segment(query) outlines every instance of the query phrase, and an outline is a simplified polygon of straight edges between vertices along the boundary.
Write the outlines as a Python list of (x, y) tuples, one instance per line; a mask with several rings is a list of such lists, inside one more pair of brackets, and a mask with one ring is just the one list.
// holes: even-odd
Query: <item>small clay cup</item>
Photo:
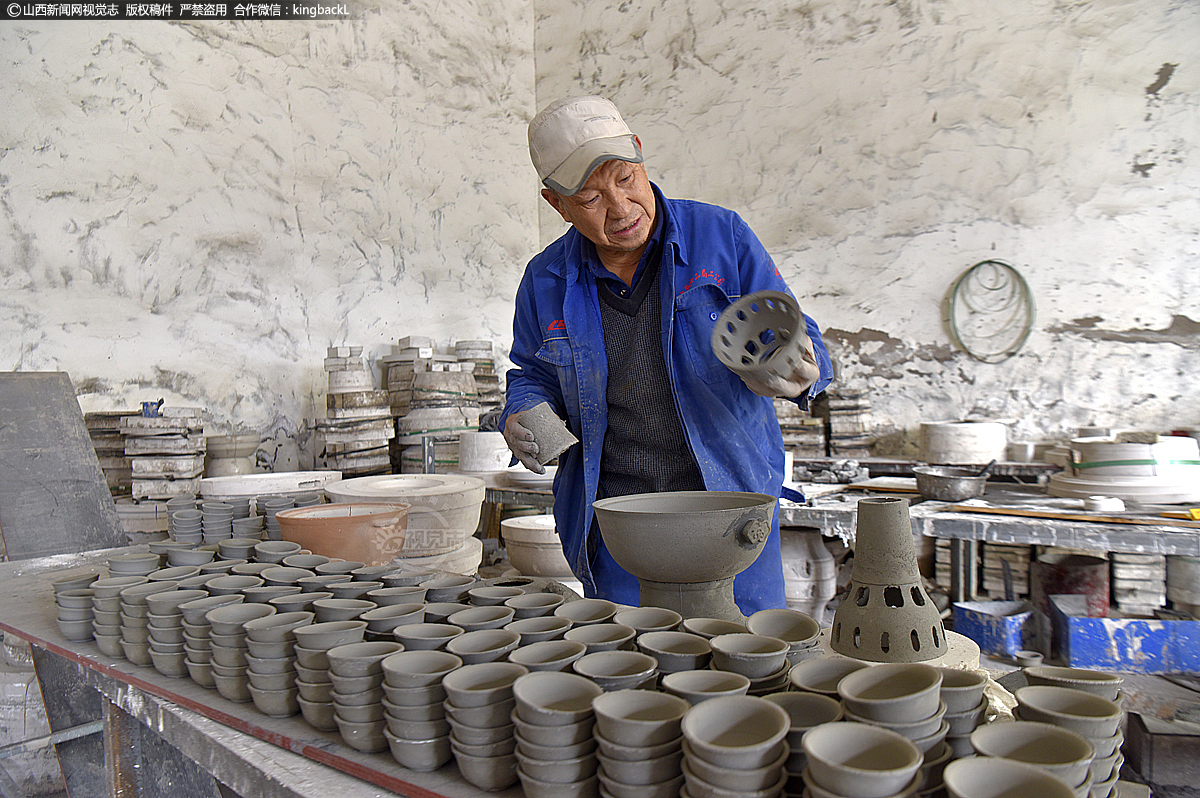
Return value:
[(856, 671), (843, 678), (838, 685), (838, 692), (848, 712), (867, 720), (899, 724), (916, 722), (931, 717), (939, 709), (942, 674), (934, 667), (918, 663), (885, 663)]
[(1024, 674), (1029, 685), (1037, 685), (1066, 687), (1090, 693), (1113, 702), (1117, 701), (1120, 688), (1124, 680), (1121, 676), (1115, 674), (1078, 668), (1046, 666), (1024, 668)]
[(565, 602), (555, 609), (553, 615), (566, 618), (578, 626), (610, 622), (618, 610), (616, 603), (603, 599), (585, 599)]
[(509, 654), (508, 661), (526, 666), (530, 671), (568, 671), (573, 663), (586, 654), (587, 649), (585, 644), (573, 641), (561, 640), (546, 640), (520, 646)]
[(740, 674), (713, 670), (699, 670), (697, 671), (682, 671), (664, 675), (661, 680), (661, 686), (664, 691), (682, 697), (694, 706), (716, 697), (744, 695), (749, 691), (750, 679)]
[(464, 629), (448, 624), (423, 622), (425, 623), (407, 624), (395, 627), (392, 631), (393, 637), (404, 645), (406, 650), (444, 650), (450, 640), (464, 633)]
[(1024, 721), (1017, 721), (1012, 723), (989, 723), (976, 728), (970, 737), (971, 745), (979, 755), (1013, 760), (1036, 766), (1071, 785), (1080, 784), (1087, 776), (1095, 754), (1095, 746), (1086, 738), (1069, 730), (1043, 723)]
[(509, 598), (504, 601), (504, 605), (510, 607), (514, 610), (514, 619), (518, 620), (549, 615), (565, 602), (565, 597), (557, 594), (544, 592), (524, 593)]
[(940, 691), (941, 697), (948, 714), (967, 712), (977, 707), (982, 699), (988, 678), (986, 673), (976, 670), (969, 670), (958, 668), (941, 667), (937, 668), (942, 675)]
[(653, 656), (634, 651), (603, 651), (587, 654), (574, 661), (571, 665), (572, 670), (579, 675), (589, 678), (606, 691), (642, 687), (656, 679), (657, 662)]
[[(582, 642), (587, 646), (589, 653), (614, 650), (627, 649), (633, 647), (636, 631), (631, 627), (621, 624), (604, 622), (591, 624), (575, 625), (564, 633), (563, 638), (567, 640)], [(556, 610), (555, 617), (563, 617), (558, 615)]]
[(446, 645), (446, 650), (460, 657), (466, 665), (505, 659), (519, 645), (520, 637), (517, 633), (502, 629), (485, 629), (470, 632), (466, 632), (450, 639)]
[(951, 798), (997, 798), (1008, 795), (1035, 795), (1039, 798), (1075, 798), (1073, 789), (1057, 778), (1028, 764), (1011, 760), (988, 757), (968, 757), (950, 762), (943, 771), (943, 778), (946, 789)]
[(400, 643), (381, 641), (345, 644), (328, 649), (327, 656), (330, 663), (331, 674), (351, 678), (369, 675), (382, 674), (382, 660), (390, 655), (404, 650)]
[(646, 632), (637, 638), (636, 645), (642, 652), (652, 656), (657, 660), (660, 672), (667, 673), (688, 670), (696, 670), (708, 667), (712, 652), (709, 640), (691, 633), (677, 631)]
[(462, 628), (467, 632), (489, 629), (499, 629), (512, 621), (514, 614), (514, 609), (500, 605), (466, 607), (449, 615), (446, 622)]
[(809, 773), (816, 784), (833, 793), (860, 798), (881, 798), (899, 793), (914, 779), (923, 761), (923, 754), (911, 741), (899, 734), (870, 724), (842, 722), (834, 722), (812, 728), (802, 737), (802, 747), (807, 759)]
[(335, 646), (362, 641), (367, 625), (364, 621), (351, 620), (323, 623), (317, 623), (296, 628), (293, 632), (298, 646), (313, 650), (327, 651)]
[(613, 622), (634, 628), (637, 633), (672, 631), (682, 623), (682, 615), (675, 611), (664, 608), (649, 606), (644, 606), (618, 611), (613, 618)]
[(560, 639), (573, 626), (569, 620), (548, 615), (517, 619), (507, 624), (502, 628), (517, 632), (521, 637), (521, 647), (534, 643)]
[(739, 673), (751, 679), (762, 679), (773, 675), (786, 666), (786, 658), (789, 648), (786, 642), (777, 638), (748, 633), (715, 636), (709, 642), (712, 648), (712, 666), (717, 669)]
[(838, 655), (831, 655), (803, 661), (792, 666), (788, 673), (788, 680), (794, 689), (822, 694), (840, 700), (838, 686), (843, 678), (859, 670), (868, 667), (867, 663)]
[(213, 633), (229, 635), (238, 634), (244, 634), (244, 624), (249, 621), (277, 614), (275, 608), (265, 604), (234, 604), (217, 606), (206, 613), (205, 618), (212, 628)]
[(526, 723), (553, 726), (576, 723), (593, 716), (592, 700), (604, 692), (595, 682), (578, 674), (547, 671), (528, 673), (519, 677), (512, 685), (513, 695), (516, 699), (516, 716)]
[(495, 662), (465, 665), (445, 675), (442, 680), (442, 686), (449, 702), (456, 707), (476, 707), (504, 701), (513, 696), (513, 685), (517, 679), (530, 672), (525, 666), (510, 662)]
[[(775, 760), (786, 747), (785, 738), (790, 728), (790, 720), (786, 712), (778, 706), (759, 697), (738, 695), (713, 698), (693, 707), (682, 719), (681, 728), (685, 738), (697, 755), (720, 767), (747, 769), (763, 767)], [(915, 772), (920, 763), (920, 755), (917, 751)]]
[(448, 652), (433, 650), (408, 651), (404, 650), (391, 654), (380, 662), (386, 683), (398, 688), (422, 687), (441, 683), (445, 676), (463, 666), (462, 659)]
[(644, 690), (621, 690), (606, 693), (595, 698), (592, 705), (596, 718), (596, 733), (612, 742), (630, 746), (648, 747), (659, 745), (678, 738), (682, 733), (680, 724), (691, 705), (683, 698), (666, 693)]

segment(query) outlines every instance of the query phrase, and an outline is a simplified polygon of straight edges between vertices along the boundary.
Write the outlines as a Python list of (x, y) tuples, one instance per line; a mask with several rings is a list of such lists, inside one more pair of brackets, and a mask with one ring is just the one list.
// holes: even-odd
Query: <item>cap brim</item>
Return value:
[(576, 194), (583, 186), (594, 170), (603, 163), (610, 160), (621, 160), (632, 163), (643, 163), (643, 156), (632, 134), (596, 139), (586, 142), (578, 148), (557, 168), (543, 180), (544, 185), (562, 195), (569, 196)]

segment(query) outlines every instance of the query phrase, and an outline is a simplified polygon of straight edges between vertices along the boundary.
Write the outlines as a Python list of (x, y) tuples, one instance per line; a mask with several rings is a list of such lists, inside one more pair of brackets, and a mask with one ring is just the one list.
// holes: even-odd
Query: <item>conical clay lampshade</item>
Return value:
[(849, 657), (874, 662), (920, 662), (938, 658), (947, 652), (945, 633), (940, 614), (924, 590), (916, 559), (907, 499), (898, 498), (869, 498), (858, 501), (854, 568), (849, 595), (840, 604), (835, 614), (830, 639), (832, 650)]

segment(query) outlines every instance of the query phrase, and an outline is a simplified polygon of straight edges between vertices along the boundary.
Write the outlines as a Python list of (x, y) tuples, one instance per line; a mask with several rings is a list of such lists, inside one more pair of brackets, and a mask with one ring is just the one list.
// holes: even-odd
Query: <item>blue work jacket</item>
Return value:
[[(779, 497), (785, 456), (772, 400), (755, 394), (712, 353), (711, 332), (722, 311), (741, 296), (763, 290), (790, 291), (760, 241), (737, 213), (704, 203), (666, 199), (655, 185), (658, 217), (663, 225), (661, 265), (661, 343), (674, 400), (689, 444), (708, 490), (757, 492)], [(581, 442), (561, 454), (554, 484), (556, 525), (567, 559), (587, 594), (637, 605), (637, 581), (622, 572), (619, 584), (598, 584), (591, 567), (603, 540), (592, 540), (593, 501), (597, 498), (602, 450), (607, 424), (607, 360), (595, 276), (585, 267), (584, 246), (590, 244), (573, 227), (529, 262), (516, 295), (512, 360), (514, 368), (507, 373), (506, 402), (500, 428), (510, 415), (547, 401)], [(758, 560), (735, 579), (735, 600), (744, 613), (785, 604), (776, 506), (772, 532)], [(815, 321), (804, 316), (822, 376), (799, 401), (803, 407), (832, 381), (832, 366)]]

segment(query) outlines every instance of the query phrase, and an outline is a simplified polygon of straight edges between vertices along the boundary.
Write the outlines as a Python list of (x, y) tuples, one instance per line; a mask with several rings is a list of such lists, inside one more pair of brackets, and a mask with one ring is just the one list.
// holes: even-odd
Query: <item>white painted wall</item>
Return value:
[[(1010, 439), (1056, 437), (1088, 423), (1156, 429), (1200, 426), (1200, 61), (1200, 6), (1188, 0), (1045, 3), (1029, 0), (998, 4), (974, 0), (752, 0), (745, 2), (590, 3), (538, 0), (538, 104), (568, 93), (595, 92), (612, 96), (644, 143), (651, 176), (668, 194), (718, 203), (740, 211), (773, 253), (805, 309), (823, 325), (845, 388), (869, 391), (876, 420), (897, 430), (884, 445), (913, 455), (918, 421), (981, 416), (1013, 420)], [(1023, 273), (1036, 299), (1037, 322), (1021, 354), (998, 365), (979, 364), (953, 346), (942, 316), (943, 300), (960, 273), (988, 257), (1004, 260)], [(557, 235), (562, 222), (542, 209), (543, 243)]]
[[(386, 2), (356, 23), (5, 23), (0, 35), (0, 370), (67, 370), (86, 410), (133, 406), (146, 398), (206, 406), (215, 428), (303, 439), (306, 421), (323, 414), (324, 347), (351, 343), (376, 358), (402, 335), (510, 340), (512, 295), (527, 257), (562, 231), (561, 221), (540, 204), (525, 147), (525, 123), (541, 105), (565, 93), (598, 92), (615, 98), (645, 143), (651, 177), (668, 193), (734, 207), (757, 229), (809, 313), (824, 326), (845, 387), (870, 390), (877, 421), (895, 430), (885, 446), (910, 452), (918, 421), (976, 415), (1014, 419), (1012, 438), (1057, 437), (1084, 423), (1160, 428), (1199, 427), (1200, 306), (1200, 61), (1200, 6), (1190, 0), (993, 4), (979, 0), (682, 2)], [(1037, 298), (1037, 322), (1022, 353), (999, 365), (978, 364), (953, 346), (941, 316), (947, 290), (961, 272), (984, 258), (1002, 258), (1022, 271)]]

